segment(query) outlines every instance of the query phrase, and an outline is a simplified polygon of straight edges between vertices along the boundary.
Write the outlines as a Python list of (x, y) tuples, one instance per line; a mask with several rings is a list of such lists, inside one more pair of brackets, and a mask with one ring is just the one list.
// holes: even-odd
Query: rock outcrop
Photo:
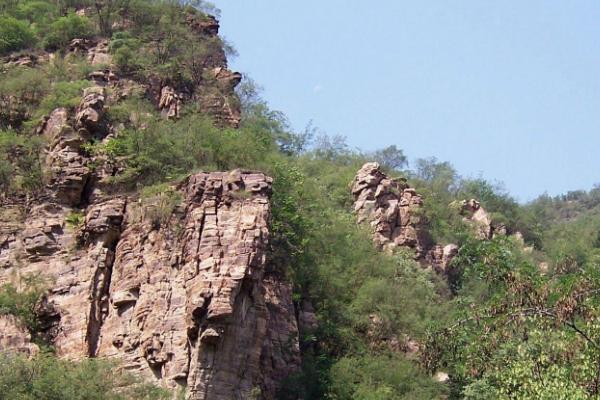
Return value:
[(480, 239), (491, 239), (493, 235), (494, 231), (491, 218), (489, 215), (481, 205), (480, 202), (474, 199), (465, 200), (460, 203), (461, 213), (464, 217), (464, 221), (468, 224), (472, 226), (476, 237)]
[(175, 119), (179, 117), (182, 103), (182, 96), (176, 93), (174, 89), (170, 86), (166, 86), (162, 88), (159, 103), (159, 108), (161, 111), (162, 118)]
[[(3, 226), (1, 253), (0, 284), (28, 275), (43, 276), (50, 286), (42, 317), (48, 322), (45, 334), (59, 356), (75, 359), (90, 357), (115, 358), (125, 368), (150, 381), (175, 390), (184, 387), (190, 399), (218, 399), (247, 398), (258, 389), (265, 399), (272, 399), (281, 381), (300, 366), (297, 322), (289, 283), (269, 270), (266, 259), (269, 233), (271, 179), (262, 173), (232, 171), (192, 175), (175, 190), (183, 200), (172, 209), (166, 209), (159, 225), (146, 215), (153, 206), (122, 195), (100, 199), (82, 210), (85, 215), (80, 226), (69, 225), (70, 216), (79, 211), (57, 200), (47, 200), (40, 204), (6, 207), (5, 221), (18, 214), (19, 219)], [(8, 328), (0, 330), (0, 348), (22, 349), (32, 355), (26, 333), (3, 321)]]
[(428, 252), (426, 258), (427, 263), (433, 267), (435, 271), (441, 274), (449, 274), (452, 259), (458, 254), (459, 247), (455, 244), (448, 244), (444, 246), (440, 245), (436, 245), (431, 248)]
[(0, 315), (0, 353), (7, 352), (17, 352), (29, 356), (33, 356), (39, 352), (39, 347), (31, 342), (31, 336), (19, 320), (15, 317), (11, 315)]
[(373, 230), (373, 240), (378, 247), (390, 251), (396, 247), (406, 247), (414, 250), (418, 259), (424, 258), (431, 244), (431, 240), (426, 227), (426, 222), (421, 212), (423, 203), (421, 196), (402, 179), (390, 179), (381, 171), (379, 163), (366, 163), (358, 172), (353, 183), (352, 192), (355, 200), (354, 209), (358, 216), (358, 223), (365, 221), (369, 223)]
[[(423, 214), (423, 199), (414, 189), (409, 186), (404, 178), (392, 179), (382, 172), (378, 163), (373, 162), (364, 164), (355, 177), (352, 188), (355, 201), (354, 206), (358, 223), (369, 222), (373, 233), (373, 240), (376, 246), (386, 251), (392, 251), (397, 248), (404, 248), (414, 251), (416, 260), (422, 264), (451, 279), (455, 272), (451, 268), (451, 261), (458, 253), (458, 246), (454, 244), (441, 245), (434, 244), (428, 231), (427, 222)], [(477, 221), (477, 226), (488, 216), (481, 207), (474, 211), (473, 221)]]
[[(111, 121), (105, 111), (122, 99), (140, 95), (154, 102), (165, 119), (177, 119), (184, 104), (195, 103), (200, 111), (211, 115), (220, 126), (237, 127), (241, 118), (240, 105), (234, 90), (242, 75), (228, 70), (226, 56), (217, 39), (206, 43), (216, 48), (199, 61), (200, 77), (195, 83), (167, 82), (152, 76), (142, 78), (114, 68), (106, 39), (73, 39), (66, 53), (86, 58), (97, 69), (88, 75), (92, 84), (84, 90), (78, 107), (56, 109), (42, 120), (35, 132), (47, 142), (43, 155), (44, 187), (35, 195), (16, 198), (0, 195), (0, 285), (11, 282), (17, 285), (28, 275), (42, 278), (48, 289), (37, 308), (40, 329), (35, 337), (54, 346), (57, 356), (75, 360), (90, 357), (109, 358), (148, 381), (176, 391), (183, 388), (188, 400), (246, 399), (259, 393), (262, 399), (273, 399), (282, 381), (301, 366), (297, 321), (313, 329), (317, 321), (310, 303), (296, 311), (289, 282), (268, 266), (271, 178), (257, 172), (243, 171), (200, 173), (190, 176), (177, 187), (172, 187), (173, 201), (165, 205), (114, 189), (109, 182), (121, 169), (123, 161), (90, 151), (88, 144), (109, 140), (125, 128), (126, 123)], [(27, 331), (15, 317), (0, 316), (0, 351), (17, 351), (32, 355), (38, 350)], [(199, 40), (214, 39), (220, 26), (215, 18), (191, 16), (188, 21)], [(33, 67), (47, 57), (20, 57), (8, 59), (9, 65)]]

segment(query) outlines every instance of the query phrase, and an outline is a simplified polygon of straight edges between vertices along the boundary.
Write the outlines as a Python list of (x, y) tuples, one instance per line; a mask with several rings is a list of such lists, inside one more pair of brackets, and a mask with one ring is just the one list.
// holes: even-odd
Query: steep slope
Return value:
[[(126, 121), (117, 121), (108, 114), (122, 102), (136, 95), (150, 102), (163, 119), (179, 119), (184, 107), (209, 115), (217, 126), (236, 128), (240, 122), (240, 103), (233, 91), (242, 75), (228, 70), (224, 50), (218, 46), (218, 21), (208, 15), (186, 11), (184, 26), (188, 26), (197, 45), (211, 47), (190, 57), (199, 75), (197, 80), (164, 79), (152, 72), (145, 75), (130, 73), (113, 58), (119, 55), (109, 48), (117, 41), (99, 37), (74, 38), (65, 50), (65, 63), (84, 59), (90, 70), (77, 106), (55, 108), (35, 125), (35, 132), (45, 143), (41, 165), (45, 185), (32, 193), (5, 190), (0, 197), (0, 284), (24, 285), (24, 278), (34, 276), (48, 289), (35, 313), (40, 322), (35, 338), (53, 347), (59, 357), (75, 360), (98, 357), (113, 359), (121, 367), (148, 381), (175, 391), (183, 390), (189, 399), (273, 398), (282, 380), (300, 367), (297, 321), (290, 284), (268, 265), (271, 178), (261, 173), (241, 170), (193, 174), (149, 198), (114, 183), (114, 178), (123, 172), (127, 158), (116, 159), (91, 150), (92, 146), (104, 146), (130, 126), (141, 110), (128, 113)], [(38, 351), (24, 325), (11, 315), (0, 315), (0, 352), (12, 350), (32, 354)], [(44, 68), (62, 55), (38, 51), (8, 57), (4, 66), (9, 71)], [(25, 110), (22, 114), (8, 113), (4, 124), (14, 129), (33, 114)], [(1, 105), (24, 111), (11, 93)], [(83, 8), (76, 13), (82, 18), (94, 12)]]
[[(289, 285), (270, 272), (266, 263), (268, 236), (270, 178), (262, 174), (234, 171), (230, 173), (196, 174), (187, 179), (178, 190), (184, 200), (173, 211), (164, 216), (164, 223), (159, 227), (155, 220), (145, 217), (156, 204), (140, 205), (132, 198), (120, 196), (97, 202), (87, 207), (84, 224), (79, 232), (65, 223), (72, 208), (50, 200), (24, 207), (15, 205), (4, 210), (23, 217), (4, 238), (0, 282), (7, 282), (20, 275), (44, 276), (51, 284), (42, 318), (47, 324), (44, 334), (60, 356), (74, 359), (99, 356), (117, 358), (126, 369), (138, 372), (147, 379), (174, 388), (181, 386), (188, 389), (190, 399), (218, 399), (245, 398), (252, 390), (260, 389), (265, 398), (272, 398), (279, 382), (299, 365), (298, 333)], [(4, 330), (0, 343), (8, 342), (4, 335), (13, 334)]]

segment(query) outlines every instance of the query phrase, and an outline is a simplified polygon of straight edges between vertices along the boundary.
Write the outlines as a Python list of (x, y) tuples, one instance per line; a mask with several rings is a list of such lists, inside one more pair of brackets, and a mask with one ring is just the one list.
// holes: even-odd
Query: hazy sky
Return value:
[(443, 161), (450, 161), (464, 177), (482, 174), (486, 179), (502, 181), (510, 192), (522, 202), (546, 191), (550, 194), (591, 187), (600, 180), (600, 1), (525, 1), (441, 0), (437, 1), (275, 0), (214, 0), (221, 11), (221, 33), (238, 49), (240, 56), (231, 62), (231, 68), (248, 74), (265, 89), (263, 95), (273, 108), (285, 112), (296, 129), (301, 129), (310, 121), (327, 133), (345, 135), (352, 147), (371, 150), (393, 144), (402, 148), (410, 159), (433, 156)]

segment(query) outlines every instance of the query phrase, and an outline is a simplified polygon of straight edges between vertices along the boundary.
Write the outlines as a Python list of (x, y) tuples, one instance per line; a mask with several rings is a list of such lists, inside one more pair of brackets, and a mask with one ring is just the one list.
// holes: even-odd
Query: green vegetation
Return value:
[(0, 16), (0, 55), (6, 54), (6, 53), (28, 47), (34, 43), (34, 34), (26, 22), (18, 20), (9, 16)]
[(65, 219), (65, 222), (70, 226), (75, 229), (77, 229), (81, 228), (84, 224), (85, 220), (85, 215), (82, 213), (77, 211), (73, 211), (75, 212), (71, 212)]
[[(0, 83), (0, 187), (3, 198), (25, 193), (34, 194), (43, 188), (43, 140), (34, 132), (41, 119), (60, 106), (72, 110), (78, 105), (92, 67), (84, 60), (63, 52), (73, 38), (106, 38), (119, 75), (141, 83), (124, 96), (118, 96), (108, 87), (106, 120), (113, 129), (107, 140), (90, 139), (81, 152), (118, 167), (110, 178), (113, 190), (139, 193), (139, 217), (158, 227), (169, 227), (169, 218), (182, 200), (172, 183), (197, 170), (258, 169), (274, 177), (269, 267), (293, 283), (293, 298), (297, 307), (314, 306), (318, 323), (301, 331), (302, 371), (288, 378), (278, 396), (282, 399), (431, 399), (446, 396), (450, 399), (587, 399), (599, 397), (600, 297), (600, 189), (574, 192), (554, 199), (544, 195), (527, 205), (519, 205), (499, 184), (459, 175), (450, 163), (431, 158), (418, 160), (409, 171), (404, 151), (393, 145), (366, 154), (350, 149), (342, 136), (326, 136), (310, 125), (302, 132), (293, 132), (283, 113), (272, 110), (258, 95), (256, 86), (248, 81), (237, 90), (243, 111), (240, 129), (217, 127), (210, 116), (200, 114), (189, 100), (176, 121), (161, 119), (156, 109), (156, 93), (148, 94), (144, 85), (171, 85), (188, 95), (200, 84), (206, 95), (220, 89), (205, 68), (232, 50), (220, 39), (207, 36), (199, 41), (189, 22), (209, 22), (203, 2), (116, 0), (100, 2), (15, 0), (0, 2), (0, 52), (56, 50), (54, 59), (33, 67), (2, 67)], [(382, 253), (373, 247), (367, 227), (357, 227), (352, 211), (351, 181), (363, 162), (377, 160), (390, 176), (405, 176), (424, 198), (424, 214), (437, 244), (457, 243), (461, 248), (452, 265), (456, 272), (451, 289), (445, 279), (421, 267), (409, 252)], [(162, 392), (138, 385), (103, 362), (67, 363), (44, 353), (31, 360), (5, 356), (0, 362), (0, 399), (161, 399)], [(33, 280), (18, 287), (7, 285), (0, 289), (0, 314), (15, 314), (34, 335), (39, 328), (35, 309), (44, 288)], [(530, 252), (509, 236), (475, 241), (455, 204), (471, 197), (479, 200), (491, 216), (494, 227), (505, 227), (509, 235), (520, 231)], [(398, 350), (409, 338), (422, 344), (418, 361)], [(435, 383), (431, 375), (441, 370), (450, 373), (450, 384)], [(82, 226), (83, 214), (71, 213), (65, 220), (70, 226)], [(539, 262), (548, 262), (549, 271), (540, 271)], [(74, 11), (88, 5), (85, 17)], [(252, 396), (262, 396), (258, 387)]]
[(0, 188), (3, 193), (8, 194), (22, 190), (32, 192), (39, 188), (42, 184), (41, 149), (43, 145), (43, 141), (39, 138), (19, 135), (13, 131), (4, 131), (0, 130)]
[(20, 290), (12, 284), (8, 283), (0, 287), (0, 315), (4, 315), (8, 314), (16, 316), (33, 335), (38, 331), (39, 323), (36, 312), (36, 308), (47, 287), (36, 277), (27, 276), (21, 279), (20, 285), (23, 289)]
[(423, 364), (432, 370), (442, 366), (450, 369), (454, 384), (452, 398), (487, 399), (552, 399), (592, 399), (598, 396), (597, 360), (600, 355), (598, 321), (600, 301), (598, 265), (594, 263), (586, 265), (583, 269), (546, 276), (507, 238), (500, 238), (490, 241), (473, 241), (462, 247), (459, 256), (453, 261), (464, 269), (462, 287), (455, 301), (457, 305), (453, 323), (431, 331), (423, 356)]
[(171, 395), (164, 390), (149, 385), (143, 384), (130, 375), (117, 369), (110, 363), (102, 360), (90, 359), (79, 362), (72, 362), (60, 360), (50, 354), (42, 353), (30, 359), (14, 355), (0, 355), (0, 398), (15, 400), (147, 400), (170, 399)]

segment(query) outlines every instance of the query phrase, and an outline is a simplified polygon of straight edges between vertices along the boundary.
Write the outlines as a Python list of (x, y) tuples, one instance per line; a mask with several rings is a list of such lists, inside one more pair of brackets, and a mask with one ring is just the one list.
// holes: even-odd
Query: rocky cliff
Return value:
[[(266, 258), (269, 229), (271, 179), (260, 173), (233, 171), (192, 175), (174, 190), (181, 200), (158, 221), (152, 216), (158, 204), (144, 204), (132, 197), (120, 196), (100, 200), (84, 208), (85, 218), (80, 228), (66, 223), (74, 209), (60, 200), (71, 198), (61, 195), (71, 190), (69, 185), (56, 185), (57, 199), (47, 199), (29, 204), (5, 204), (3, 208), (0, 282), (18, 281), (18, 277), (30, 274), (45, 277), (50, 287), (40, 316), (45, 323), (44, 335), (55, 348), (58, 355), (74, 359), (85, 357), (109, 357), (119, 360), (122, 366), (166, 387), (187, 389), (190, 399), (224, 399), (247, 398), (252, 391), (260, 390), (265, 398), (272, 398), (279, 382), (299, 366), (298, 332), (289, 284), (269, 270)], [(25, 332), (20, 338), (16, 327), (0, 332), (0, 344), (5, 347), (30, 348)], [(14, 327), (13, 320), (0, 322)]]
[[(117, 365), (163, 387), (185, 392), (188, 399), (221, 399), (272, 398), (283, 379), (300, 367), (297, 321), (290, 284), (270, 268), (268, 261), (271, 179), (261, 173), (241, 170), (193, 174), (159, 196), (144, 200), (136, 193), (120, 191), (110, 185), (110, 178), (119, 172), (119, 165), (86, 151), (86, 144), (106, 141), (120, 132), (105, 116), (110, 105), (136, 89), (151, 99), (164, 118), (178, 118), (183, 103), (195, 102), (201, 111), (214, 117), (216, 124), (237, 127), (240, 121), (240, 110), (233, 91), (242, 76), (226, 69), (225, 54), (217, 51), (201, 62), (206, 80), (193, 90), (162, 81), (137, 81), (113, 71), (107, 40), (77, 39), (72, 41), (66, 53), (83, 55), (92, 66), (103, 66), (89, 75), (91, 86), (85, 89), (76, 109), (58, 108), (42, 119), (35, 131), (47, 142), (44, 154), (45, 188), (34, 196), (0, 195), (0, 285), (9, 282), (21, 286), (24, 277), (36, 276), (48, 288), (36, 312), (41, 324), (37, 336), (55, 349), (58, 356), (73, 359), (100, 357), (116, 360)], [(10, 350), (33, 354), (38, 350), (22, 323), (12, 316), (0, 316), (0, 351)], [(188, 21), (200, 38), (217, 36), (219, 26), (215, 18)], [(12, 57), (6, 61), (27, 69), (52, 58), (52, 54), (41, 57), (28, 56)]]

